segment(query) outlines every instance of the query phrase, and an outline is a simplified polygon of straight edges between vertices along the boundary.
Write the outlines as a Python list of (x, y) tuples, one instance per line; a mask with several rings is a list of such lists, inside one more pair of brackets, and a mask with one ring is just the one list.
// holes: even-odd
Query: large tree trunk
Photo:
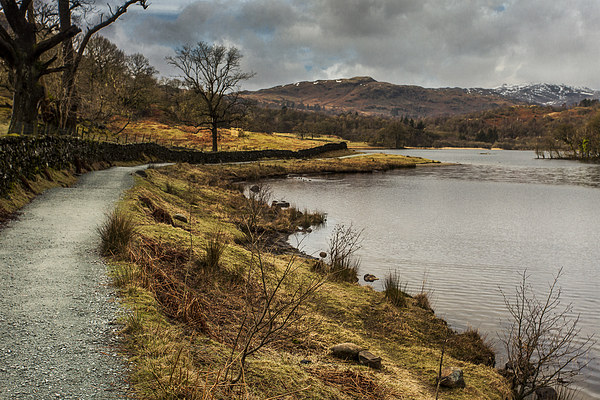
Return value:
[(39, 80), (39, 74), (34, 65), (29, 64), (25, 64), (16, 69), (14, 81), (14, 89), (12, 113), (9, 129), (9, 133), (33, 133), (36, 128), (38, 111), (40, 103), (44, 98), (44, 89)]
[(212, 143), (212, 151), (216, 152), (217, 150), (218, 152), (218, 134), (217, 123), (213, 121), (212, 125), (211, 123)]

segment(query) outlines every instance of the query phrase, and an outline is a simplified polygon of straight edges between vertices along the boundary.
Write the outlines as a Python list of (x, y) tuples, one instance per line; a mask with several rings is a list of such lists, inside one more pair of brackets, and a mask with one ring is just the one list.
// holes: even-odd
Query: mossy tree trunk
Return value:
[[(30, 52), (25, 50), (18, 53), (18, 59), (15, 65), (13, 75), (13, 84), (14, 88), (12, 113), (9, 128), (9, 133), (32, 133), (35, 129), (40, 102), (44, 99), (44, 89), (40, 82), (43, 69), (40, 64)], [(23, 44), (24, 49), (31, 49), (36, 45), (33, 39), (33, 43)]]

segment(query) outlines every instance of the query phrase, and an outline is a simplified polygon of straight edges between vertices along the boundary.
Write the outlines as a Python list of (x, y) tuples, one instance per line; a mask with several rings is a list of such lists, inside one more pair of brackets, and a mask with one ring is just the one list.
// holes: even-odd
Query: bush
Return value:
[(407, 307), (407, 302), (406, 298), (409, 296), (405, 292), (401, 286), (400, 277), (395, 271), (394, 273), (387, 274), (384, 280), (384, 291), (385, 297), (389, 302), (398, 307)]
[(101, 240), (101, 246), (100, 251), (103, 256), (111, 256), (125, 258), (128, 253), (129, 246), (137, 232), (135, 223), (131, 217), (120, 211), (113, 211), (105, 222), (97, 229)]

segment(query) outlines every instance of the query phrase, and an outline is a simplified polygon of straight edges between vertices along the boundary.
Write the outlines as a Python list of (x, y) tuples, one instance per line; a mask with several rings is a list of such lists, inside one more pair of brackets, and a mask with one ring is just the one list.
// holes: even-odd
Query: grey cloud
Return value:
[[(600, 88), (600, 78), (596, 72), (600, 53), (600, 23), (600, 3), (587, 0), (572, 0), (567, 3), (542, 0), (313, 0), (205, 0), (188, 2), (173, 19), (152, 16), (152, 9), (130, 16), (126, 22), (111, 28), (110, 37), (128, 49), (146, 49), (151, 60), (166, 74), (172, 74), (162, 60), (176, 46), (201, 40), (236, 46), (242, 50), (244, 67), (258, 73), (245, 87), (256, 88), (297, 81), (342, 77), (333, 74), (371, 75), (376, 79), (402, 84), (418, 84), (426, 86), (496, 86), (503, 83), (546, 82), (579, 84)], [(126, 43), (130, 35), (135, 35), (135, 41)], [(157, 4), (169, 0), (153, 0)]]

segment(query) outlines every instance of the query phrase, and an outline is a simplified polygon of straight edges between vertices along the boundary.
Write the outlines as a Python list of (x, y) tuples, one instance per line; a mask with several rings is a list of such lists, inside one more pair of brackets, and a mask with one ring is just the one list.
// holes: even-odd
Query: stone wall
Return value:
[(47, 136), (43, 137), (21, 136), (8, 136), (0, 138), (0, 196), (6, 194), (14, 183), (20, 181), (24, 178), (31, 178), (46, 168), (62, 169), (73, 165), (78, 168), (82, 165), (102, 161), (133, 161), (149, 159), (159, 162), (185, 162), (194, 164), (209, 163), (242, 162), (254, 161), (267, 158), (284, 159), (313, 157), (331, 151), (348, 149), (346, 143), (330, 143), (314, 148), (296, 151), (284, 150), (269, 150), (226, 152), (203, 152), (180, 148), (169, 148), (153, 143), (120, 144), (105, 142), (98, 142), (69, 137)]

